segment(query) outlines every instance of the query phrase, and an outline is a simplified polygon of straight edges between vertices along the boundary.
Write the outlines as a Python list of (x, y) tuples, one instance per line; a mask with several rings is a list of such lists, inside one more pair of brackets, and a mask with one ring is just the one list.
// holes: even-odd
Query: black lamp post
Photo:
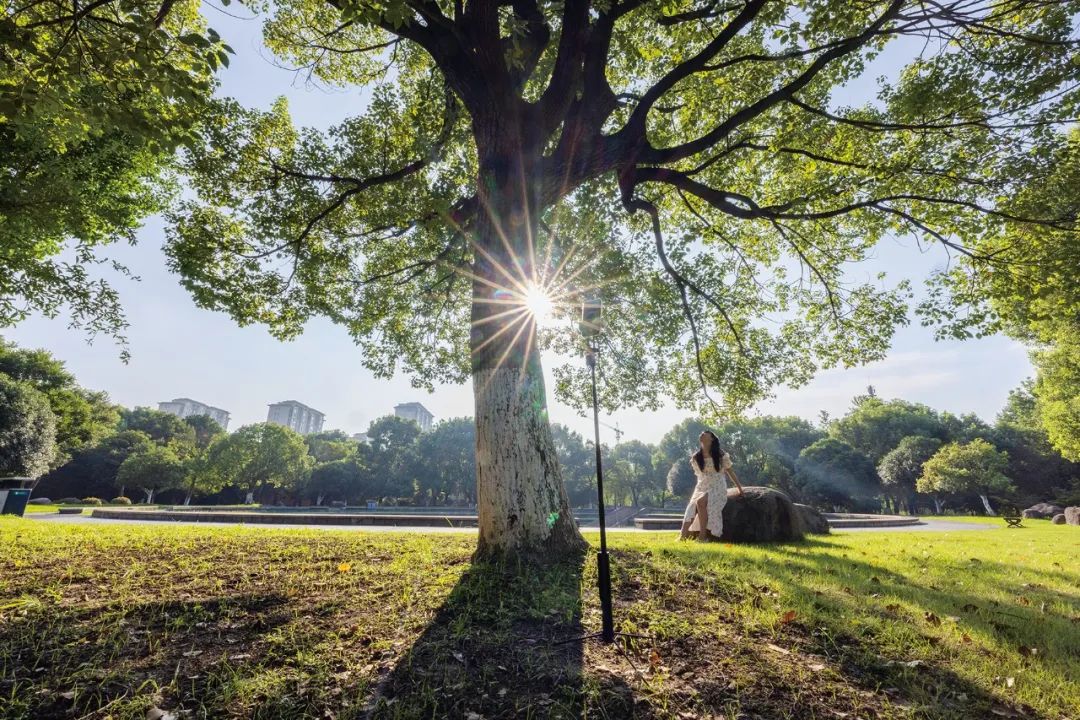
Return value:
[(597, 555), (598, 587), (601, 605), (602, 625), (600, 636), (603, 642), (612, 643), (615, 639), (612, 606), (610, 567), (606, 541), (605, 508), (603, 486), (603, 477), (598, 412), (598, 403), (596, 379), (596, 361), (598, 350), (595, 340), (599, 332), (602, 315), (602, 307), (599, 299), (584, 301), (582, 305), (581, 333), (586, 342), (586, 361), (591, 373), (591, 386), (594, 423), (594, 435), (598, 504), (598, 518), (600, 530), (600, 549)]

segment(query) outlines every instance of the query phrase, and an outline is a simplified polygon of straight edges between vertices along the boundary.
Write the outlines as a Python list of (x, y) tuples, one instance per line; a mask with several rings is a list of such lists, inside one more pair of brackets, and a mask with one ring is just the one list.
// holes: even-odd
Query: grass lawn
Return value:
[(529, 572), (469, 564), (473, 536), (159, 526), (68, 526), (25, 519), (2, 519), (0, 537), (0, 718), (145, 718), (154, 706), (180, 717), (234, 718), (728, 718), (1079, 718), (1080, 702), (1080, 528), (1041, 523), (1024, 530), (839, 534), (788, 545), (742, 546), (679, 544), (673, 534), (612, 534), (616, 616), (620, 629), (652, 636), (622, 648), (554, 642), (599, 627), (593, 559)]

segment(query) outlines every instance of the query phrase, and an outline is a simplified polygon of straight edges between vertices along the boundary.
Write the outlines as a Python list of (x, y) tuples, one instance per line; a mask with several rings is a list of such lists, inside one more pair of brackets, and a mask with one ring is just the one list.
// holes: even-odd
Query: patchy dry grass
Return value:
[(1041, 524), (1026, 530), (941, 533), (852, 533), (775, 547), (679, 544), (672, 535), (613, 534), (617, 622), (622, 630), (652, 637), (616, 648), (556, 642), (598, 627), (594, 560), (535, 569), (470, 565), (472, 536), (160, 526), (71, 526), (5, 518), (0, 532), (0, 718), (143, 718), (155, 706), (182, 716), (213, 718), (629, 718), (910, 718), (1080, 718), (1080, 573), (1078, 528)]

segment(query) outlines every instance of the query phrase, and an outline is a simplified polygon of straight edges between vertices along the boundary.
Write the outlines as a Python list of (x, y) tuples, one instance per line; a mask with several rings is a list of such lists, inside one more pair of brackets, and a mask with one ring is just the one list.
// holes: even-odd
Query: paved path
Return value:
[[(349, 531), (397, 532), (475, 533), (477, 528), (367, 526), (283, 524), (259, 524), (134, 520), (121, 520), (92, 518), (88, 515), (61, 515), (49, 513), (33, 513), (25, 516), (35, 521), (47, 523), (58, 523), (84, 526), (137, 524), (142, 525), (193, 525), (211, 527), (239, 527), (263, 529), (307, 529)], [(863, 532), (921, 532), (963, 531), (1000, 529), (997, 524), (985, 523), (950, 522), (946, 520), (926, 519), (919, 525), (887, 527), (843, 528), (832, 533)], [(672, 530), (660, 531), (625, 527), (608, 528), (608, 532), (677, 532)], [(583, 531), (598, 531), (598, 526), (583, 526)]]

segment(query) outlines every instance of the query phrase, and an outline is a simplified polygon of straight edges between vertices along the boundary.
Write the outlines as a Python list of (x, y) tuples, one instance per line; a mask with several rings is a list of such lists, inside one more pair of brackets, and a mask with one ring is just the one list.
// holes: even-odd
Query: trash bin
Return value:
[(11, 477), (7, 478), (0, 478), (0, 514), (11, 514), (19, 516), (23, 516), (31, 493), (34, 482), (32, 478), (20, 477)]

